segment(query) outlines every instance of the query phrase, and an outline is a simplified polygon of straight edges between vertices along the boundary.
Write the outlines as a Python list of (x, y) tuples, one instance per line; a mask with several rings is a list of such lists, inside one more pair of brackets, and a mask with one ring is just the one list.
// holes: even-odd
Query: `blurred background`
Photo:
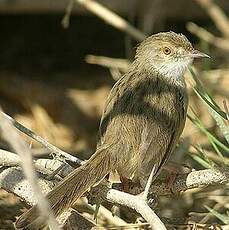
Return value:
[[(95, 1), (100, 5), (120, 16), (129, 23), (127, 28), (120, 29), (118, 25), (118, 18), (113, 14), (109, 15), (107, 20), (106, 14), (88, 0), (0, 0), (0, 104), (5, 112), (27, 127), (31, 129), (56, 146), (83, 159), (88, 159), (95, 149), (99, 122), (107, 95), (115, 81), (125, 72), (134, 56), (137, 44), (147, 35), (162, 31), (173, 31), (185, 34), (194, 45), (198, 49), (209, 54), (213, 58), (195, 62), (195, 71), (205, 87), (221, 109), (224, 110), (223, 101), (229, 99), (229, 0), (223, 0), (124, 0), (107, 0)], [(190, 97), (190, 106), (195, 112), (205, 132), (201, 132), (194, 123), (188, 120), (182, 138), (180, 147), (174, 157), (174, 161), (187, 164), (196, 169), (202, 169), (208, 166), (200, 160), (209, 159), (219, 164), (228, 162), (228, 149), (219, 147), (220, 153), (224, 156), (225, 162), (220, 158), (209, 137), (209, 133), (213, 134), (223, 145), (228, 147), (226, 140), (215, 121), (209, 112), (208, 108), (193, 90), (193, 80), (188, 72), (186, 76)], [(197, 223), (202, 226), (207, 223), (229, 224), (229, 219), (227, 211), (229, 205), (228, 186), (221, 188), (196, 189), (177, 196), (160, 198), (158, 208), (160, 215), (171, 220), (176, 218)], [(22, 211), (24, 206), (17, 197), (0, 190), (0, 229), (11, 229), (13, 221)], [(49, 153), (36, 142), (32, 142), (32, 151), (36, 157), (45, 157)], [(102, 215), (98, 221), (101, 226), (113, 225)], [(133, 222), (133, 216), (123, 214), (122, 218), (127, 222)], [(0, 148), (8, 149), (7, 143), (0, 141)], [(80, 212), (87, 212), (83, 205), (79, 205)], [(216, 213), (208, 210), (206, 206), (214, 209)], [(220, 219), (215, 213), (223, 215)], [(93, 218), (91, 214), (85, 215)]]

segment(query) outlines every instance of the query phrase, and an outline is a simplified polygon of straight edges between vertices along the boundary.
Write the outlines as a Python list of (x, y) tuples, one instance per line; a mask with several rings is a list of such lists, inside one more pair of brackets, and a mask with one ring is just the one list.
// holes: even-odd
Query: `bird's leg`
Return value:
[(173, 165), (167, 165), (162, 168), (169, 173), (166, 180), (167, 180), (167, 183), (171, 191), (172, 191), (172, 188), (176, 179), (179, 174), (180, 173), (178, 168)]
[(191, 172), (191, 168), (187, 165), (178, 165), (174, 163), (170, 163), (168, 164), (164, 166), (163, 165), (163, 170), (167, 171), (169, 174), (169, 176), (167, 178), (167, 182), (169, 187), (171, 191), (172, 192), (173, 192), (172, 189), (175, 181), (179, 175), (182, 175), (187, 174)]
[(122, 191), (125, 192), (129, 192), (130, 182), (131, 181), (127, 178), (123, 176), (120, 176), (120, 180), (122, 184)]

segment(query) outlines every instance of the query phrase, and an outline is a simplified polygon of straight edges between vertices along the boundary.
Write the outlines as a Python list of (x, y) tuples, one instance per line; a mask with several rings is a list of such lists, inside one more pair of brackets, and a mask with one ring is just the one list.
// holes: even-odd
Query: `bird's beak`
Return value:
[(206, 58), (204, 57), (209, 58), (210, 58), (210, 56), (204, 53), (197, 50), (195, 50), (191, 52), (191, 57), (196, 58)]

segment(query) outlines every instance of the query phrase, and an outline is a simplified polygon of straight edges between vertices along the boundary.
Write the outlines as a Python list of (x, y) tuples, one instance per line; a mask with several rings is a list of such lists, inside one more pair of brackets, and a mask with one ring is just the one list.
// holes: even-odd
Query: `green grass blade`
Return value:
[(220, 109), (220, 108), (214, 100), (209, 94), (202, 84), (201, 82), (196, 75), (192, 69), (193, 68), (189, 68), (191, 75), (196, 84), (193, 89), (194, 89), (194, 91), (201, 100), (222, 117), (222, 118), (227, 119), (227, 116), (225, 112)]
[(197, 162), (205, 168), (209, 169), (213, 167), (212, 166), (202, 158), (201, 157), (197, 155), (189, 154), (190, 156), (191, 157)]
[(225, 224), (229, 224), (229, 216), (224, 214), (221, 214), (217, 211), (207, 206), (204, 207), (211, 213)]
[(209, 159), (202, 149), (203, 148), (193, 145), (191, 145), (195, 148), (199, 155), (190, 153), (190, 156), (201, 165), (206, 168), (210, 168), (209, 169), (214, 167), (215, 165), (213, 161)]
[(226, 152), (229, 153), (229, 147), (228, 147), (225, 145), (220, 141), (213, 135), (203, 126), (201, 122), (197, 117), (193, 118), (192, 116), (188, 114), (187, 116), (190, 121), (192, 121), (192, 123), (194, 123), (197, 127), (202, 132), (212, 141), (219, 147)]

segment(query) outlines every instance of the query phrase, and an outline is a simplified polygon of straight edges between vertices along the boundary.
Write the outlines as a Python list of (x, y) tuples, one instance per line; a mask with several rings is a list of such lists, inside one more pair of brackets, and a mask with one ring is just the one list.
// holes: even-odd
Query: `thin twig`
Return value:
[(153, 178), (153, 177), (155, 173), (155, 168), (156, 170), (155, 165), (151, 171), (150, 175), (147, 181), (147, 183), (145, 187), (143, 195), (143, 199), (147, 201), (147, 199), (152, 182)]
[(116, 68), (110, 68), (109, 70), (112, 77), (115, 81), (116, 81), (122, 77), (122, 75), (118, 69)]
[(196, 2), (200, 4), (206, 11), (207, 12), (214, 22), (216, 26), (221, 32), (225, 37), (229, 37), (229, 20), (227, 16), (221, 8), (216, 4), (215, 4), (213, 0), (196, 0)]
[[(151, 192), (158, 195), (171, 195), (171, 190), (176, 193), (190, 189), (194, 188), (205, 187), (211, 185), (220, 185), (229, 183), (229, 172), (228, 168), (222, 168), (215, 169), (209, 169), (197, 171), (192, 172), (187, 175), (183, 175), (176, 179), (174, 183), (172, 188), (166, 183), (162, 181), (158, 180), (151, 186), (150, 191)], [(27, 181), (22, 179), (22, 172), (19, 168), (11, 167), (4, 170), (0, 173), (0, 187), (19, 196), (26, 200), (31, 200), (33, 196), (31, 189), (27, 186), (29, 186)], [(47, 186), (49, 187), (48, 192), (54, 185), (53, 181), (48, 181), (43, 178), (38, 179), (40, 185), (42, 183), (42, 188), (47, 192)], [(120, 193), (116, 193), (113, 188), (108, 198), (110, 199), (107, 201), (118, 202), (115, 204), (119, 204)], [(54, 160), (44, 159), (40, 159), (36, 161), (37, 166), (39, 164), (46, 165), (47, 161), (56, 161)], [(126, 203), (132, 201), (129, 199), (134, 195), (126, 194), (125, 194)], [(9, 161), (11, 162), (15, 159), (17, 163), (18, 161), (17, 157), (13, 156)], [(52, 168), (52, 164), (48, 163), (51, 170), (54, 171), (56, 170), (56, 166)], [(66, 167), (63, 170), (64, 175), (69, 174), (69, 168), (66, 172)], [(105, 197), (107, 196), (106, 194), (110, 188), (106, 188)], [(139, 212), (144, 216), (147, 212), (144, 211), (143, 214)], [(2, 151), (2, 154), (7, 154), (7, 152)], [(101, 189), (100, 192), (105, 193)], [(137, 201), (139, 201), (139, 197), (137, 197)], [(7, 158), (3, 156), (2, 159)], [(1, 157), (0, 159), (0, 166), (1, 164)], [(130, 192), (134, 192), (130, 190)], [(130, 195), (131, 197), (127, 197)], [(118, 196), (117, 198), (114, 196)]]
[(119, 69), (123, 72), (126, 72), (130, 65), (130, 62), (128, 60), (124, 59), (117, 58), (113, 58), (102, 56), (91, 55), (87, 55), (85, 58), (85, 61), (90, 64), (94, 64), (102, 66), (109, 68), (115, 68)]
[(36, 134), (32, 131), (21, 124), (5, 113), (1, 111), (0, 110), (1, 115), (2, 115), (6, 118), (11, 122), (13, 126), (23, 133), (35, 140), (51, 151), (52, 153), (57, 155), (59, 158), (59, 159), (63, 158), (78, 164), (80, 165), (82, 161), (79, 159), (60, 149), (53, 145), (48, 142), (38, 135)]
[(104, 20), (104, 21), (118, 29), (125, 32), (130, 35), (138, 41), (141, 41), (145, 39), (146, 37), (146, 35), (134, 27), (129, 23), (125, 20), (113, 12), (97, 2), (92, 0), (76, 0), (74, 1), (83, 6), (88, 10)]
[(194, 23), (191, 22), (187, 24), (187, 30), (194, 34), (201, 39), (212, 45), (213, 45), (218, 48), (228, 51), (229, 51), (229, 40), (217, 37), (205, 29), (199, 26)]
[[(208, 169), (190, 172), (189, 174), (183, 175), (177, 178), (173, 184), (172, 188), (166, 183), (160, 180), (157, 180), (151, 185), (150, 192), (154, 193), (160, 196), (167, 195), (171, 195), (171, 189), (175, 193), (188, 190), (189, 189), (210, 186), (208, 185), (223, 184), (229, 183), (229, 172), (228, 168), (222, 167), (223, 168)], [(48, 174), (56, 170), (59, 166), (59, 164), (56, 164), (57, 160), (51, 159), (53, 160), (47, 159), (39, 159), (35, 161), (36, 169), (40, 166), (42, 171), (45, 173), (45, 169), (48, 169)], [(13, 161), (15, 160), (15, 165), (18, 164), (18, 158), (14, 153), (9, 154), (9, 152), (5, 151), (1, 151), (0, 158), (0, 166), (5, 162), (6, 167), (8, 162), (13, 165)], [(69, 166), (63, 169), (60, 176), (65, 176), (69, 174), (71, 170), (74, 169)], [(130, 189), (131, 194), (135, 192)], [(7, 157), (9, 159), (6, 161)]]
[(56, 220), (48, 203), (44, 197), (37, 183), (37, 179), (35, 171), (33, 164), (32, 155), (28, 147), (17, 132), (15, 128), (13, 127), (12, 122), (3, 115), (3, 113), (0, 113), (0, 128), (2, 135), (4, 138), (13, 148), (19, 155), (21, 159), (21, 164), (24, 172), (31, 186), (34, 193), (34, 195), (38, 204), (38, 206), (42, 218), (47, 219), (47, 222), (50, 227), (50, 229), (56, 229), (56, 230), (60, 229), (58, 224)]
[(74, 0), (69, 0), (68, 4), (66, 8), (65, 14), (61, 22), (61, 23), (63, 27), (63, 28), (67, 29), (69, 26), (70, 18), (71, 14), (74, 4)]

